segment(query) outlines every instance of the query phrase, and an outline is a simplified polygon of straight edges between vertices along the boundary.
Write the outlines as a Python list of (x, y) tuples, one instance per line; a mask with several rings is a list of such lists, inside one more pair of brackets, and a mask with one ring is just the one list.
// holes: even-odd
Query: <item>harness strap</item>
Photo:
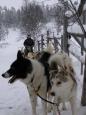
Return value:
[(42, 99), (42, 100), (51, 104), (57, 106), (57, 110), (59, 115), (61, 115), (61, 113), (58, 107), (59, 105), (56, 103), (50, 101), (46, 99), (45, 99), (37, 93), (36, 93), (38, 97)]
[(46, 99), (39, 95), (38, 90), (39, 92), (40, 86), (40, 84), (37, 90), (36, 91), (33, 85), (34, 75), (32, 80), (31, 78), (31, 86), (33, 87), (36, 94), (36, 95), (44, 101), (53, 105), (57, 106), (57, 110), (59, 115), (61, 115), (60, 111), (58, 105), (59, 107), (59, 104), (52, 102)]
[(35, 88), (33, 87), (36, 94), (39, 98), (46, 102), (51, 104), (57, 106), (57, 110), (59, 115), (61, 115), (60, 111), (58, 105), (59, 107), (59, 104), (52, 102), (46, 99), (39, 95), (38, 91), (39, 89), (38, 87), (38, 90), (35, 90)]

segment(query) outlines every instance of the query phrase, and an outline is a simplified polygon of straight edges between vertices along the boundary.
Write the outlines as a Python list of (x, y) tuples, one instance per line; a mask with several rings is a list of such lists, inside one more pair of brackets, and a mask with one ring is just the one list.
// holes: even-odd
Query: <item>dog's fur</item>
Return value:
[(26, 58), (35, 59), (40, 60), (44, 62), (48, 63), (48, 61), (50, 57), (53, 53), (53, 49), (52, 44), (53, 43), (49, 42), (47, 48), (43, 50), (45, 51), (37, 52), (29, 52)]
[[(50, 92), (53, 97), (54, 95), (54, 100), (55, 104), (57, 102), (59, 105), (62, 102), (63, 103), (67, 101), (70, 101), (71, 105), (72, 113), (72, 115), (77, 115), (76, 102), (76, 93), (77, 85), (74, 75), (75, 77), (75, 73), (73, 68), (71, 59), (69, 58), (67, 54), (63, 52), (60, 52), (52, 56), (51, 57), (49, 61), (49, 62), (51, 69), (50, 74), (51, 90)], [(54, 107), (54, 115), (56, 115), (57, 110), (55, 106)]]
[[(39, 93), (43, 98), (47, 99), (47, 91), (49, 90), (50, 94), (54, 96), (55, 97), (54, 100), (55, 104), (56, 102), (60, 103), (59, 101), (63, 102), (68, 101), (70, 101), (72, 106), (73, 114), (74, 115), (76, 115), (76, 108), (75, 100), (76, 86), (77, 86), (75, 81), (74, 76), (75, 75), (74, 70), (72, 66), (71, 60), (66, 53), (62, 52), (57, 53), (53, 55), (51, 55), (52, 53), (52, 49), (51, 51), (50, 45), (47, 50), (42, 53), (40, 59), (39, 57), (38, 61), (34, 59), (28, 59), (23, 57), (21, 52), (20, 51), (18, 52), (16, 61), (13, 62), (9, 70), (3, 74), (1, 75), (5, 78), (11, 77), (12, 78), (8, 81), (11, 83), (15, 82), (17, 79), (21, 79), (21, 81), (25, 83), (29, 92), (31, 100), (32, 107), (32, 111), (33, 115), (36, 115), (36, 99), (37, 101), (36, 93)], [(47, 115), (47, 107), (46, 102), (42, 101), (43, 105), (43, 115)], [(56, 107), (54, 107), (54, 115), (56, 115), (56, 111), (57, 111)], [(51, 91), (49, 88), (51, 84)], [(50, 75), (49, 72), (49, 67), (50, 69)], [(48, 63), (49, 61), (49, 65)], [(53, 85), (52, 83), (53, 81)]]
[(49, 60), (49, 65), (52, 66), (50, 65), (54, 64), (58, 65), (64, 69), (66, 68), (66, 72), (67, 70), (69, 73), (70, 68), (68, 67), (72, 67), (72, 61), (70, 57), (64, 52), (62, 51), (60, 51), (58, 52), (52, 56), (51, 57)]
[[(50, 85), (49, 80), (49, 64), (46, 62), (48, 61), (51, 54), (50, 53), (45, 51), (42, 55), (38, 61), (34, 59), (35, 60), (31, 59), (27, 59), (23, 57), (21, 51), (18, 51), (16, 62), (15, 60), (10, 67), (10, 69), (3, 74), (1, 75), (5, 78), (7, 78), (11, 77), (11, 80), (10, 78), (9, 83), (13, 83), (18, 79), (19, 79), (28, 86), (27, 87), (27, 88), (29, 92), (31, 100), (32, 108), (32, 114), (35, 115), (36, 115), (36, 100), (37, 99), (36, 95), (37, 97), (36, 93), (37, 93), (44, 98), (47, 99), (47, 92), (49, 88)], [(44, 112), (43, 115), (47, 115), (47, 107), (46, 102), (42, 101), (43, 107), (44, 110), (42, 111)]]
[[(35, 115), (36, 115), (36, 105), (37, 97), (36, 93), (37, 93), (41, 96), (46, 99), (47, 97), (47, 91), (48, 91), (50, 87), (49, 76), (49, 66), (48, 61), (52, 53), (52, 49), (50, 44), (49, 44), (46, 50), (41, 53), (38, 55), (34, 56), (34, 59), (35, 60), (31, 59), (33, 56), (28, 57), (24, 57), (23, 54), (23, 52), (21, 51), (18, 52), (16, 61), (14, 61), (10, 67), (10, 69), (3, 74), (1, 75), (5, 78), (9, 78), (10, 77), (12, 78), (8, 81), (11, 83), (15, 82), (17, 79), (21, 79), (21, 81), (25, 83), (27, 86), (28, 91), (29, 91), (32, 107), (32, 114)], [(42, 111), (44, 112), (43, 115), (47, 115), (47, 111), (46, 102), (42, 101), (44, 110)], [(36, 61), (35, 59), (36, 57), (37, 59)]]

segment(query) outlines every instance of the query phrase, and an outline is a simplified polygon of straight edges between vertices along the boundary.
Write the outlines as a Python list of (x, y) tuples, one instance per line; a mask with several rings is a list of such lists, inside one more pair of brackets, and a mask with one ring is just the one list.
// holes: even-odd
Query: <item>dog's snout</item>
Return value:
[(54, 96), (55, 96), (55, 92), (51, 92), (51, 95)]
[(9, 78), (9, 74), (6, 72), (7, 73), (3, 73), (2, 76), (2, 77), (7, 78)]
[(6, 76), (4, 75), (6, 74), (2, 74), (2, 77)]

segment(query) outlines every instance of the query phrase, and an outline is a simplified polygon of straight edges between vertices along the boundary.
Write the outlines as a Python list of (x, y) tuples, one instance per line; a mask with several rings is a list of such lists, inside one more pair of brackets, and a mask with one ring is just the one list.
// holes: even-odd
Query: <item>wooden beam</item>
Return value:
[(85, 66), (84, 73), (83, 86), (82, 95), (81, 100), (81, 104), (82, 106), (86, 106), (86, 54), (85, 56)]
[[(83, 57), (84, 53), (83, 55), (84, 43), (84, 38), (82, 38), (81, 41), (81, 54)], [(81, 75), (83, 75), (83, 64), (81, 62)]]
[[(76, 35), (72, 35), (80, 46), (82, 45), (82, 44), (78, 38), (77, 39)], [(83, 45), (82, 50), (86, 51), (85, 45), (84, 47)]]
[(64, 19), (63, 32), (63, 50), (68, 54), (69, 54), (68, 47), (68, 34), (67, 30), (68, 26), (68, 21), (66, 16), (65, 15), (65, 11), (64, 13)]
[(70, 35), (78, 37), (84, 37), (84, 34), (77, 33), (73, 33), (69, 32)]

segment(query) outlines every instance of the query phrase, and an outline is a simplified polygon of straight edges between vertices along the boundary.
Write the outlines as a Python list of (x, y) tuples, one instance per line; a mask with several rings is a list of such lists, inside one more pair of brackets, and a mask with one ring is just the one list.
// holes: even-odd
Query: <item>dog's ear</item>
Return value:
[(23, 57), (21, 51), (19, 50), (17, 54), (17, 59), (22, 59)]

